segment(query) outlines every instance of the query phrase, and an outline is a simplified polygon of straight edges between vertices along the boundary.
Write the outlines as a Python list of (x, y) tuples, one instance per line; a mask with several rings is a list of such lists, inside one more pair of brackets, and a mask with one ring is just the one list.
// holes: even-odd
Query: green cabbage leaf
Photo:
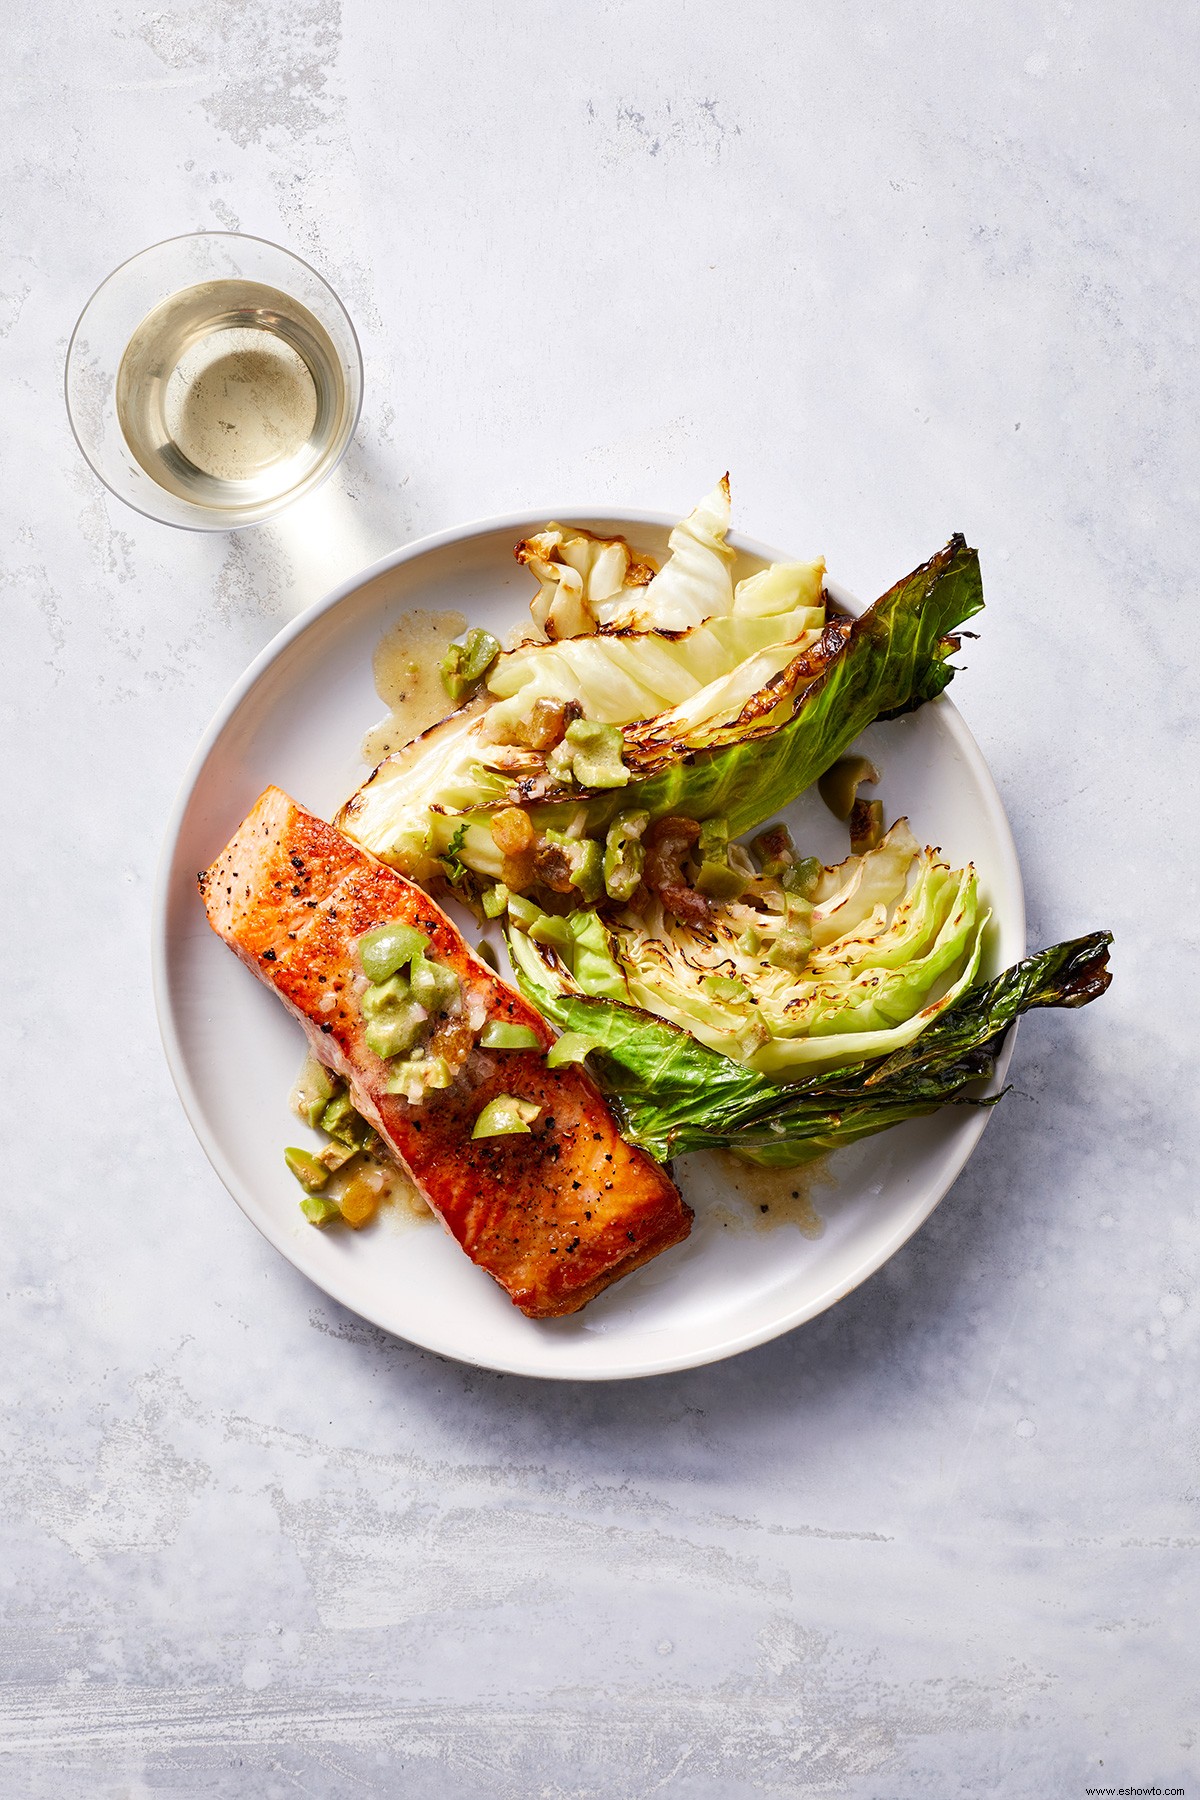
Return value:
[(896, 585), (850, 625), (831, 624), (823, 635), (811, 680), (801, 687), (787, 722), (745, 732), (739, 742), (684, 760), (676, 756), (624, 793), (621, 804), (648, 811), (652, 819), (679, 813), (699, 820), (724, 816), (736, 836), (774, 816), (830, 767), (869, 723), (911, 711), (940, 694), (955, 674), (949, 658), (958, 646), (955, 631), (984, 605), (977, 553), (957, 534), (942, 551)]
[(519, 973), (568, 993), (619, 998), (688, 1031), (701, 1042), (754, 1070), (782, 1077), (895, 1051), (915, 1039), (976, 980), (989, 913), (981, 906), (974, 868), (953, 871), (931, 850), (920, 847), (902, 819), (875, 848), (826, 872), (825, 893), (805, 920), (814, 945), (802, 968), (777, 965), (771, 954), (789, 922), (788, 899), (778, 881), (753, 882), (754, 901), (715, 906), (704, 929), (693, 929), (652, 905), (646, 915), (630, 910), (611, 916), (583, 909), (570, 916), (574, 950), (513, 931), (510, 944)]
[[(1108, 932), (1099, 932), (1042, 950), (1011, 967), (993, 981), (972, 982), (912, 1041), (887, 1056), (861, 1060), (785, 1083), (740, 1065), (677, 1026), (613, 998), (593, 998), (546, 979), (545, 965), (529, 953), (533, 947), (515, 931), (509, 939), (522, 988), (560, 1030), (581, 1033), (599, 1047), (588, 1060), (619, 1112), (625, 1137), (661, 1161), (691, 1151), (726, 1149), (767, 1165), (792, 1166), (908, 1119), (933, 1112), (947, 1102), (967, 1100), (966, 1088), (992, 1077), (1009, 1026), (1021, 1014), (1039, 1007), (1081, 1007), (1100, 995), (1109, 986)], [(999, 1096), (991, 1095), (972, 1102), (991, 1105)]]

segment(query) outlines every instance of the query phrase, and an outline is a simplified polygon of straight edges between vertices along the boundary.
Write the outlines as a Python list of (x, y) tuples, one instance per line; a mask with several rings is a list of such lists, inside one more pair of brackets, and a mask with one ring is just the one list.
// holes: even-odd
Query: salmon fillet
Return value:
[[(555, 1035), (537, 1011), (472, 953), (451, 920), (420, 890), (273, 787), (266, 789), (225, 850), (198, 879), (210, 925), (303, 1024), (315, 1055), (348, 1082), (351, 1098), (467, 1255), (492, 1276), (527, 1317), (544, 1318), (575, 1312), (604, 1288), (688, 1235), (693, 1215), (662, 1168), (620, 1137), (612, 1112), (590, 1076), (577, 1065), (548, 1070), (543, 1056)], [(451, 1087), (430, 1091), (418, 1105), (386, 1091), (387, 1065), (366, 1046), (358, 996), (365, 984), (353, 946), (373, 926), (400, 919), (431, 939), (429, 954), (452, 969), (462, 983), (462, 1016), (448, 1027), (475, 1036), (488, 1019), (528, 1026), (538, 1035), (541, 1050), (486, 1051), (460, 1040), (461, 1067)], [(472, 1140), (471, 1130), (484, 1104), (503, 1092), (535, 1103), (541, 1110), (528, 1133)]]

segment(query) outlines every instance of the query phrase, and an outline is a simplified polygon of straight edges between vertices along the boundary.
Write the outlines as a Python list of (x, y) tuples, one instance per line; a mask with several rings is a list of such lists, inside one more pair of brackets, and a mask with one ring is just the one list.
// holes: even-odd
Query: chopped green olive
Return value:
[(748, 990), (740, 980), (713, 974), (704, 978), (701, 984), (704, 992), (715, 1000), (722, 1002), (746, 1002), (749, 997)]
[(485, 1105), (477, 1117), (472, 1133), (472, 1139), (518, 1134), (529, 1134), (531, 1122), (540, 1114), (539, 1105), (502, 1093)]
[(578, 840), (578, 851), (573, 861), (572, 874), (574, 883), (586, 902), (590, 904), (596, 901), (604, 890), (603, 869), (603, 854), (598, 842), (589, 838)]
[(641, 883), (645, 854), (641, 839), (650, 820), (647, 812), (619, 814), (607, 831), (603, 865), (604, 886), (611, 899), (621, 902), (630, 900)]
[(369, 1021), (363, 1033), (367, 1045), (376, 1055), (385, 1060), (398, 1056), (412, 1049), (420, 1037), (427, 1018), (426, 1010), (413, 1002), (407, 1007), (387, 1016)]
[(413, 956), (429, 948), (429, 939), (414, 928), (399, 921), (376, 927), (362, 935), (356, 942), (363, 971), (372, 983), (382, 983), (409, 963)]
[(329, 1178), (330, 1171), (317, 1157), (308, 1151), (297, 1147), (288, 1147), (284, 1153), (285, 1161), (289, 1170), (301, 1185), (311, 1192), (316, 1192), (325, 1186)]
[(441, 663), (441, 676), (444, 688), (450, 698), (458, 704), (465, 699), (470, 691), (482, 678), (500, 653), (500, 644), (491, 634), (480, 628), (474, 628), (468, 634), (463, 644), (451, 644)]
[(725, 862), (707, 861), (702, 864), (696, 879), (696, 886), (702, 892), (719, 901), (731, 901), (740, 897), (748, 885), (748, 879)]
[(538, 1035), (531, 1027), (498, 1020), (489, 1020), (482, 1031), (479, 1041), (481, 1048), (492, 1050), (538, 1050), (542, 1045)]
[(395, 974), (382, 983), (369, 985), (363, 992), (360, 1003), (363, 1017), (369, 1021), (394, 1015), (411, 1003), (412, 991), (409, 980), (402, 974)]
[(361, 1008), (365, 1024), (364, 1037), (367, 1047), (384, 1060), (412, 1048), (419, 1037), (427, 1017), (427, 1009), (416, 997), (411, 983), (404, 975), (395, 974), (385, 982), (368, 987), (362, 995)]
[(547, 773), (554, 782), (561, 786), (570, 787), (575, 785), (574, 753), (571, 747), (564, 739), (548, 753), (546, 761)]
[[(335, 1173), (359, 1153), (360, 1146), (347, 1144), (331, 1139), (317, 1154), (316, 1160), (330, 1173)], [(375, 1137), (373, 1133), (367, 1132), (363, 1148)]]
[(592, 1051), (601, 1047), (601, 1041), (584, 1032), (566, 1030), (547, 1051), (546, 1063), (549, 1068), (557, 1068), (565, 1065), (582, 1063)]
[(425, 1057), (419, 1056), (396, 1063), (389, 1073), (386, 1085), (387, 1092), (401, 1095), (412, 1104), (419, 1104), (430, 1090), (448, 1088), (454, 1077), (446, 1060), (440, 1056)]
[(759, 1016), (753, 1014), (735, 1034), (735, 1041), (740, 1059), (747, 1060), (771, 1039), (771, 1032)]
[(789, 893), (786, 897), (785, 927), (778, 935), (767, 959), (770, 965), (798, 973), (806, 966), (812, 954), (813, 944), (811, 925), (813, 910), (811, 903), (800, 896)]
[(311, 1128), (316, 1126), (325, 1107), (341, 1090), (342, 1082), (311, 1054), (306, 1059), (292, 1093), (291, 1102), (294, 1110)]
[(743, 954), (753, 957), (760, 955), (761, 941), (757, 932), (749, 927), (737, 941), (737, 947)]
[(584, 720), (575, 720), (567, 728), (563, 742), (570, 749), (572, 769), (576, 780), (581, 786), (597, 789), (610, 789), (624, 786), (630, 781), (630, 775), (622, 760), (623, 738), (619, 726)]
[(461, 673), (462, 653), (462, 646), (452, 643), (443, 658), (440, 667), (441, 680), (445, 691), (451, 701), (458, 705), (465, 699), (468, 691), (468, 685)]
[(841, 820), (847, 820), (850, 816), (856, 800), (860, 783), (876, 784), (880, 779), (879, 772), (872, 762), (864, 756), (856, 754), (841, 758), (818, 779), (818, 790), (822, 799), (834, 816)]
[(500, 653), (500, 642), (483, 628), (474, 628), (468, 632), (464, 643), (461, 670), (462, 675), (468, 683), (474, 683), (482, 678)]
[(490, 919), (494, 919), (504, 914), (509, 904), (509, 891), (506, 885), (501, 882), (485, 890), (482, 897), (482, 906), (485, 916)]
[(320, 1128), (329, 1136), (355, 1148), (362, 1147), (371, 1129), (353, 1106), (348, 1096), (342, 1092), (324, 1110), (319, 1121)]
[(813, 948), (811, 937), (802, 937), (797, 933), (786, 932), (780, 933), (767, 957), (767, 961), (771, 966), (798, 973), (807, 966)]
[(781, 883), (785, 892), (799, 895), (805, 898), (811, 898), (817, 887), (822, 871), (822, 865), (816, 857), (806, 857), (786, 868), (781, 877)]
[(308, 1222), (319, 1228), (323, 1228), (334, 1222), (342, 1219), (341, 1208), (331, 1199), (321, 1195), (310, 1195), (300, 1201), (300, 1208)]
[(728, 821), (722, 817), (715, 817), (702, 822), (697, 849), (701, 862), (726, 860), (729, 838)]
[(588, 903), (594, 902), (603, 891), (603, 859), (599, 843), (591, 839), (575, 837), (549, 828), (544, 834), (543, 844), (560, 851), (565, 860), (570, 882)]
[(883, 837), (883, 804), (881, 800), (864, 801), (856, 798), (849, 819), (851, 850), (852, 854), (862, 855), (876, 847)]
[(429, 1011), (442, 1010), (451, 1006), (461, 993), (461, 983), (455, 972), (442, 963), (427, 960), (419, 955), (413, 959), (410, 972), (411, 993), (414, 1000)]

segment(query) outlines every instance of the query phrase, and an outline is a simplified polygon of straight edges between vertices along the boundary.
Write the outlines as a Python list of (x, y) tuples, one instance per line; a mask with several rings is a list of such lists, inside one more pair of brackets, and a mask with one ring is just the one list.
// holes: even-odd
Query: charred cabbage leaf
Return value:
[(822, 871), (811, 901), (785, 891), (780, 880), (755, 877), (745, 883), (745, 897), (715, 907), (695, 927), (657, 907), (571, 914), (569, 939), (513, 934), (512, 949), (519, 968), (539, 984), (588, 995), (617, 996), (686, 1030), (705, 1045), (761, 1073), (786, 1076), (890, 1053), (916, 1038), (976, 980), (989, 913), (980, 903), (975, 869), (951, 870), (934, 851), (922, 848), (901, 819), (874, 850)]
[(732, 566), (735, 554), (725, 541), (731, 517), (728, 475), (670, 535), (668, 560), (658, 572), (648, 558), (634, 554), (623, 539), (600, 539), (586, 532), (553, 525), (517, 546), (516, 555), (540, 581), (531, 609), (535, 625), (551, 640), (569, 639), (603, 630), (682, 630), (731, 610), (733, 601)]
[[(489, 836), (489, 813), (514, 802), (539, 805), (538, 831), (564, 829), (580, 801), (592, 802), (606, 826), (610, 794), (681, 754), (742, 741), (749, 730), (766, 730), (790, 717), (798, 686), (812, 678), (812, 658), (825, 625), (823, 561), (773, 565), (731, 585), (731, 553), (722, 542), (729, 518), (726, 483), (672, 533), (672, 556), (654, 577), (621, 540), (602, 540), (556, 527), (518, 546), (518, 555), (538, 572), (542, 585), (533, 604), (534, 616), (555, 633), (550, 640), (525, 642), (494, 659), (485, 692), (384, 761), (341, 811), (337, 824), (353, 839), (415, 879), (430, 879), (460, 821), (468, 823), (461, 861), (481, 878), (497, 879), (502, 865)], [(620, 728), (620, 767), (609, 757), (604, 780), (590, 778), (596, 762), (562, 750), (573, 721)], [(630, 591), (640, 595), (637, 630), (612, 596)]]
[[(587, 833), (603, 835), (619, 810), (647, 811), (651, 821), (677, 813), (701, 820), (723, 815), (735, 836), (771, 817), (828, 768), (868, 723), (912, 709), (941, 692), (953, 675), (954, 630), (983, 606), (977, 555), (960, 537), (894, 587), (857, 620), (833, 618), (818, 631), (821, 564), (777, 565), (738, 584), (730, 608), (675, 638), (657, 631), (629, 638), (591, 634), (558, 643), (524, 646), (499, 659), (489, 679), (493, 704), (464, 709), (385, 761), (344, 807), (337, 823), (357, 842), (416, 879), (428, 878), (460, 819), (469, 824), (460, 859), (478, 875), (495, 881), (502, 870), (488, 831), (488, 814), (515, 801), (532, 809), (538, 831), (563, 829), (582, 802)], [(620, 724), (629, 782), (591, 793), (554, 753), (494, 739), (550, 695), (583, 710), (586, 717)]]
[[(952, 1102), (968, 1099), (963, 1090), (992, 1075), (1008, 1028), (1020, 1014), (1041, 1007), (1079, 1007), (1098, 997), (1109, 986), (1108, 932), (1099, 932), (1039, 951), (991, 981), (973, 984), (911, 1043), (884, 1058), (861, 1061), (798, 1081), (781, 1083), (747, 1069), (675, 1026), (618, 1001), (555, 991), (521, 958), (519, 936), (513, 936), (514, 957), (523, 989), (559, 1029), (582, 1034), (600, 1046), (588, 1060), (621, 1113), (625, 1137), (661, 1161), (686, 1152), (726, 1148), (767, 1164), (791, 1166)], [(971, 1103), (992, 1104), (996, 1095), (973, 1099)]]
[(977, 553), (957, 534), (942, 551), (902, 580), (855, 621), (832, 621), (812, 655), (812, 679), (802, 688), (790, 720), (763, 733), (751, 730), (736, 744), (669, 764), (643, 781), (626, 798), (656, 818), (678, 812), (699, 819), (723, 815), (737, 836), (778, 812), (829, 768), (869, 723), (911, 711), (940, 694), (955, 674), (949, 659), (958, 646), (955, 630), (982, 609), (984, 602)]
[(784, 673), (819, 641), (826, 621), (821, 595), (822, 565), (783, 565), (789, 578), (788, 605), (775, 612), (733, 613), (712, 618), (678, 633), (647, 632), (579, 636), (555, 644), (525, 644), (499, 658), (486, 684), (492, 701), (482, 733), (484, 758), (534, 775), (545, 766), (545, 757), (499, 758), (493, 746), (520, 743), (523, 725), (536, 701), (575, 703), (588, 719), (622, 726), (629, 760), (655, 763), (654, 751), (685, 742), (697, 749), (717, 743), (752, 717), (747, 708), (770, 715), (786, 705), (796, 682)]

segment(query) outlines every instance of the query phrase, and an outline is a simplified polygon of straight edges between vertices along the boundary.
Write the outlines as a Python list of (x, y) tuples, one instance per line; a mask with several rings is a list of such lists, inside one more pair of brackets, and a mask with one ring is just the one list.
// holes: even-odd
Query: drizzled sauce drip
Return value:
[(366, 734), (362, 748), (363, 760), (374, 766), (446, 716), (453, 709), (440, 680), (440, 664), (450, 641), (466, 629), (466, 620), (460, 613), (415, 610), (406, 613), (384, 635), (374, 652), (373, 669), (376, 691), (390, 713)]
[(705, 1208), (706, 1216), (729, 1228), (744, 1230), (769, 1230), (780, 1224), (792, 1224), (806, 1237), (814, 1239), (821, 1236), (826, 1228), (814, 1202), (814, 1189), (834, 1187), (835, 1179), (826, 1156), (795, 1169), (769, 1169), (746, 1163), (727, 1151), (708, 1152), (711, 1171), (735, 1193)]

